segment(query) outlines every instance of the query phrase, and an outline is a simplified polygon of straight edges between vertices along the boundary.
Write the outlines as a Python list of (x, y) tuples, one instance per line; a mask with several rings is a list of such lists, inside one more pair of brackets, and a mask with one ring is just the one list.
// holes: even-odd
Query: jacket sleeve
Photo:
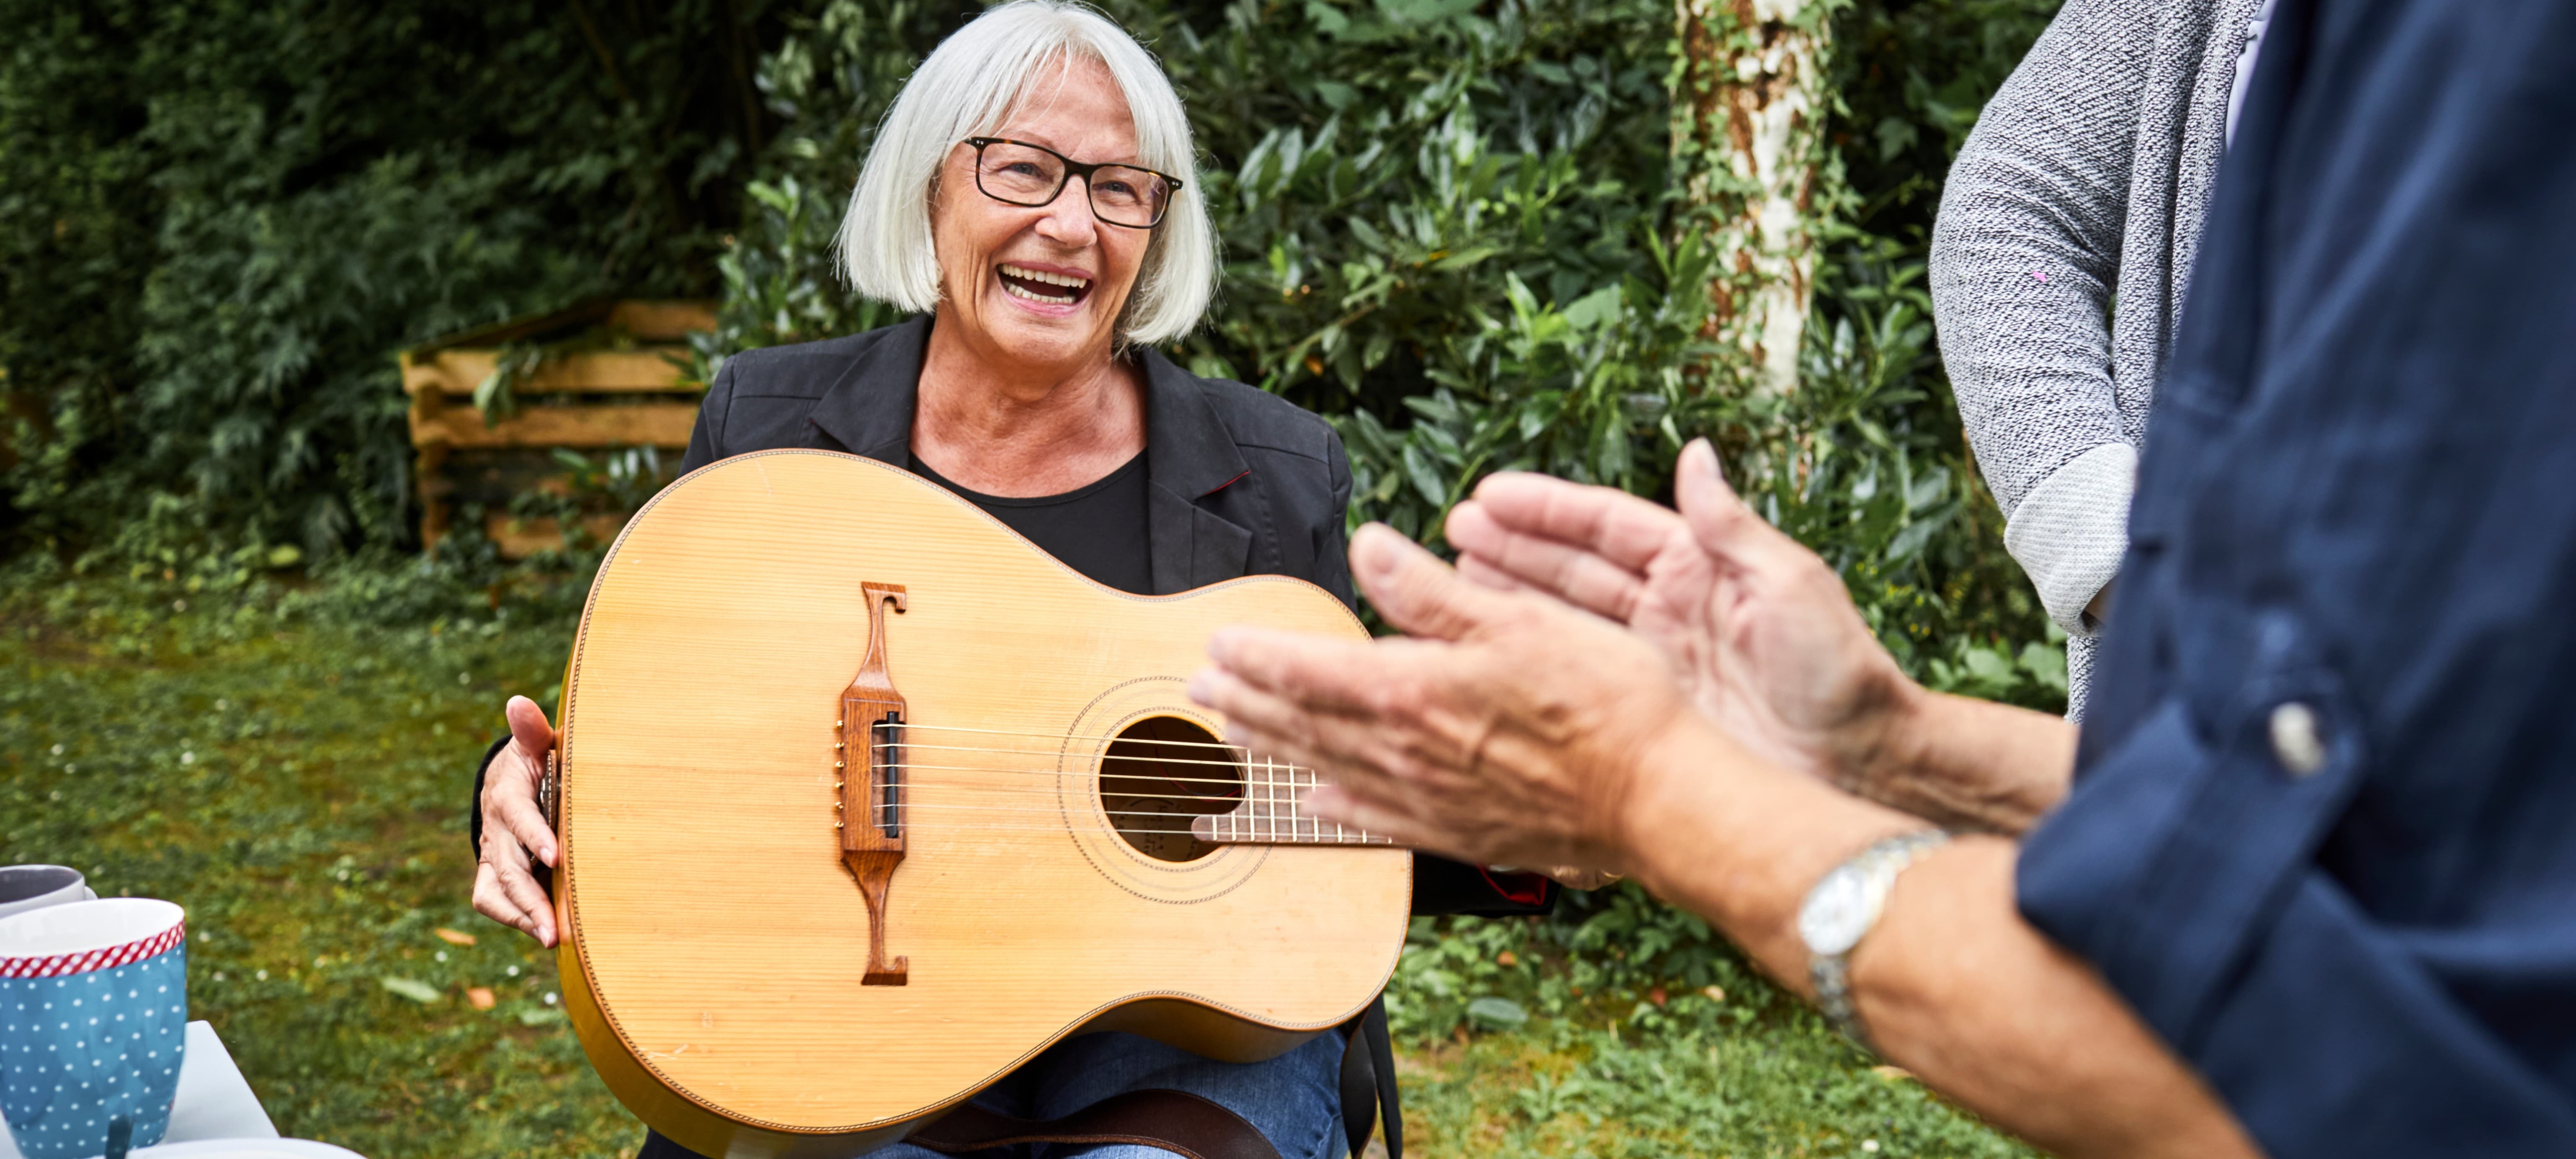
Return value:
[(2007, 517), (2007, 547), (2030, 575), (2051, 618), (2070, 632), (2088, 633), (2082, 610), (2114, 575), (2126, 544), (2125, 523), (2137, 455), (2120, 435), (2108, 317), (2117, 283), (2140, 101), (2160, 5), (2132, 0), (2070, 0), (1986, 107), (1950, 172), (1934, 227), (1929, 268), (1940, 345), (1979, 467)]
[(682, 475), (708, 465), (724, 457), (723, 444), (723, 421), (729, 408), (734, 388), (734, 361), (729, 357), (719, 369), (701, 406), (681, 468)]
[(472, 781), (472, 789), (468, 804), (469, 859), (479, 860), (482, 825), (480, 801), (489, 766), (504, 746), (510, 742), (511, 736), (506, 732), (489, 746), (477, 766)]
[(1315, 582), (1357, 612), (1358, 606), (1356, 592), (1348, 564), (1347, 541), (1348, 506), (1353, 484), (1347, 453), (1337, 432), (1328, 432), (1325, 460), (1331, 487), (1330, 513), (1314, 527)]

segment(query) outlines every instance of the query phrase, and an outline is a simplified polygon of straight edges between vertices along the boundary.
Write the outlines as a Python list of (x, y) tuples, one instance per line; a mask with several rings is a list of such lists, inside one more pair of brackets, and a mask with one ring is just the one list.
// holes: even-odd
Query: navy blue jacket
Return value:
[(2147, 438), (2131, 533), (2068, 802), (2028, 838), (2018, 874), (2022, 912), (2086, 959), (2212, 1084), (2272, 1156), (2576, 1155), (2576, 5), (2557, 0), (2282, 0), (2215, 201), (2200, 268)]

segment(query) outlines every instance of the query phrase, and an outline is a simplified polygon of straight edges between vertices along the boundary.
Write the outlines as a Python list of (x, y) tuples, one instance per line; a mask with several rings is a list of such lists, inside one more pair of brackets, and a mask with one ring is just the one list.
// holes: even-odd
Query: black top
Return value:
[(907, 455), (908, 469), (966, 499), (1077, 572), (1101, 584), (1135, 594), (1153, 594), (1146, 512), (1147, 484), (1146, 455), (1141, 452), (1107, 476), (1069, 492), (1048, 496), (1018, 498), (983, 495), (942, 477), (916, 456)]

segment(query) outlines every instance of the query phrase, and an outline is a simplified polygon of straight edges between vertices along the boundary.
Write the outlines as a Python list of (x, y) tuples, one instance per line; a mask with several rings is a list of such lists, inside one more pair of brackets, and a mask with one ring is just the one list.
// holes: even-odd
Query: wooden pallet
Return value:
[[(692, 302), (601, 301), (452, 336), (400, 354), (422, 513), (420, 531), (424, 549), (432, 550), (451, 528), (458, 482), (453, 473), (463, 452), (482, 474), (518, 477), (533, 482), (542, 454), (556, 447), (580, 451), (647, 446), (661, 448), (675, 463), (690, 437), (703, 385), (688, 380), (686, 335), (715, 327), (712, 304)], [(476, 389), (491, 376), (510, 343), (558, 339), (602, 325), (634, 337), (637, 347), (574, 352), (549, 358), (519, 381), (514, 392), (524, 398), (558, 397), (562, 402), (523, 402), (515, 415), (489, 423), (471, 403)], [(516, 521), (492, 512), (485, 527), (507, 558), (521, 558), (562, 541), (551, 519)], [(594, 532), (613, 534), (623, 515), (592, 515), (582, 521)], [(516, 457), (514, 470), (490, 466)]]

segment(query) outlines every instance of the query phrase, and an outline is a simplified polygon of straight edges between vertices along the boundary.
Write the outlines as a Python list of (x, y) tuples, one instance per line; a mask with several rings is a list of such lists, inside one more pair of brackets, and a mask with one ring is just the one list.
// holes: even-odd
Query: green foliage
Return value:
[[(1109, 5), (1159, 55), (1191, 110), (1203, 158), (1201, 176), (1227, 255), (1225, 291), (1205, 326), (1169, 351), (1196, 372), (1256, 383), (1328, 416), (1342, 432), (1354, 469), (1353, 521), (1376, 519), (1435, 543), (1443, 515), (1484, 473), (1523, 468), (1659, 496), (1685, 439), (1713, 434), (1735, 463), (1765, 469), (1738, 482), (1770, 517), (1828, 556), (1908, 669), (1938, 686), (2055, 708), (2064, 682), (2019, 662), (2028, 644), (2053, 649), (1970, 462), (1933, 343), (1918, 237), (1874, 235), (1831, 221), (1799, 391), (1756, 399), (1731, 390), (1723, 353), (1701, 337), (1718, 258), (1678, 197), (1670, 152), (1671, 6), (1658, 0), (1264, 4), (1241, 0), (1220, 6)], [(736, 244), (719, 260), (727, 291), (722, 329), (700, 347), (710, 366), (733, 349), (842, 334), (895, 319), (843, 288), (828, 245), (851, 177), (911, 64), (955, 24), (947, 9), (838, 0), (796, 20), (761, 69), (761, 84), (783, 126)], [(1884, 52), (1955, 45), (1992, 4), (1855, 7), (1841, 21)], [(1867, 93), (1871, 108), (1936, 140), (1945, 167), (1958, 111), (1916, 87)], [(1920, 65), (1894, 57), (1838, 67), (1852, 81)]]
[(7, 375), (0, 458), (9, 500), (0, 521), (17, 546), (145, 559), (175, 544), (298, 543), (314, 555), (408, 538), (411, 462), (391, 353), (411, 340), (608, 290), (675, 295), (708, 289), (708, 258), (732, 217), (743, 161), (763, 145), (764, 124), (747, 82), (764, 4), (698, 0), (662, 5), (234, 0), (197, 6), (122, 0), (76, 5), (0, 0), (12, 42), (0, 52), (0, 363)]
[[(1699, 322), (1689, 290), (1708, 278), (1710, 255), (1692, 243), (1668, 249), (1659, 238), (1666, 200), (1662, 41), (1669, 7), (1648, 0), (1266, 5), (1242, 0), (1219, 7), (1110, 4), (1110, 13), (1157, 51), (1189, 106), (1204, 160), (1200, 175), (1227, 255), (1225, 293), (1209, 324), (1170, 352), (1197, 372), (1254, 382), (1337, 419), (1354, 454), (1355, 513), (1425, 535), (1467, 479), (1511, 465), (1651, 491), (1701, 402), (1683, 383)], [(881, 307), (855, 303), (839, 284), (827, 244), (858, 161), (911, 64), (953, 25), (944, 11), (841, 0), (791, 32), (762, 68), (762, 82), (785, 126), (739, 243), (721, 262), (728, 283), (725, 325), (709, 352), (824, 336), (892, 319)]]
[(2060, 0), (1867, 0), (1848, 9), (1835, 28), (1837, 47), (1832, 75), (1838, 111), (1831, 137), (1845, 164), (1848, 182), (1858, 204), (1853, 223), (1877, 235), (1902, 239), (1919, 248), (1927, 237), (1944, 176), (1988, 96), (2000, 86), (2059, 7)]

